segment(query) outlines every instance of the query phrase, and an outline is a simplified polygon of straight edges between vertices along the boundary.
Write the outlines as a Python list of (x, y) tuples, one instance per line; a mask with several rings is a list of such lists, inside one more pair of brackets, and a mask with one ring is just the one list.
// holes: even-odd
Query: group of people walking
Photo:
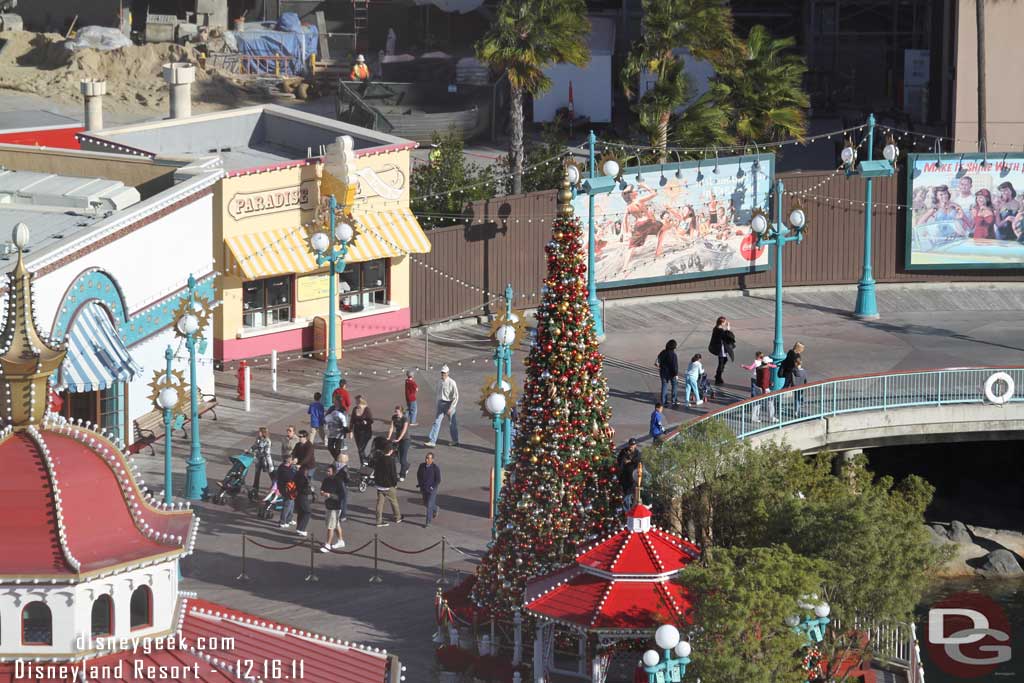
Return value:
[[(307, 431), (288, 426), (280, 442), (280, 463), (275, 465), (269, 428), (260, 427), (255, 441), (248, 451), (254, 458), (255, 468), (252, 492), (258, 498), (262, 476), (265, 472), (271, 480), (272, 494), (282, 498), (279, 522), (281, 528), (295, 527), (297, 535), (307, 536), (317, 490), (318, 466), (315, 449), (318, 443), (326, 447), (332, 458), (319, 485), (319, 496), (324, 502), (327, 537), (321, 552), (344, 547), (341, 523), (347, 520), (348, 487), (371, 473), (377, 494), (375, 510), (376, 526), (385, 527), (391, 523), (383, 520), (384, 507), (390, 506), (393, 524), (404, 522), (396, 489), (409, 474), (408, 454), (411, 428), (417, 426), (419, 388), (412, 370), (406, 373), (404, 388), (404, 405), (398, 403), (389, 417), (386, 434), (374, 434), (375, 419), (365, 396), (350, 394), (346, 380), (342, 380), (326, 406), (320, 393), (315, 393), (307, 410), (310, 425)], [(437, 396), (437, 413), (425, 445), (434, 449), (443, 421), (448, 419), (452, 446), (459, 446), (456, 411), (459, 399), (458, 387), (447, 366), (442, 366)], [(432, 452), (428, 452), (417, 470), (417, 485), (425, 507), (426, 527), (437, 517), (437, 496), (441, 481), (441, 471)], [(360, 467), (360, 473), (349, 472), (348, 437), (354, 441)]]
[[(668, 434), (664, 421), (665, 407), (680, 408), (678, 385), (681, 379), (683, 384), (683, 402), (686, 407), (702, 405), (713, 397), (715, 392), (705, 370), (703, 353), (694, 353), (682, 373), (677, 353), (678, 342), (671, 338), (655, 360), (661, 382), (660, 397), (650, 417), (649, 434), (656, 443), (664, 441)], [(750, 372), (750, 397), (760, 396), (772, 392), (777, 372), (783, 380), (783, 389), (807, 384), (807, 374), (803, 367), (802, 354), (806, 347), (798, 341), (779, 365), (761, 351), (756, 351), (752, 363), (740, 366)], [(724, 385), (724, 372), (729, 362), (735, 362), (736, 337), (727, 318), (723, 315), (717, 319), (708, 344), (708, 352), (716, 364), (714, 386)], [(794, 411), (799, 416), (802, 405), (802, 391), (795, 391), (793, 401)], [(776, 420), (775, 401), (767, 403), (767, 420)], [(752, 421), (761, 422), (761, 407), (759, 403), (752, 410)]]

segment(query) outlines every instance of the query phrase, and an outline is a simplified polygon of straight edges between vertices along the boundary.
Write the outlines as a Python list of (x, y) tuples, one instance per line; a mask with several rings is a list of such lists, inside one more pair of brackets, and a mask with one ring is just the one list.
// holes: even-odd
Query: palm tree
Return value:
[(806, 131), (806, 110), (809, 105), (809, 99), (802, 85), (807, 68), (803, 58), (788, 51), (796, 44), (793, 38), (774, 39), (765, 27), (753, 26), (741, 49), (715, 62), (717, 76), (713, 85), (714, 99), (732, 115), (732, 131), (739, 143), (804, 137)]
[(673, 111), (685, 103), (691, 94), (683, 60), (673, 52), (678, 48), (687, 47), (696, 58), (707, 59), (713, 63), (734, 48), (731, 13), (727, 5), (720, 0), (642, 0), (643, 16), (642, 38), (633, 44), (621, 74), (626, 97), (632, 97), (639, 91), (639, 81), (645, 71), (655, 76), (655, 84), (639, 98), (635, 107), (642, 128), (648, 133), (653, 147), (657, 148), (659, 163), (667, 162), (667, 146), (669, 127)]
[(510, 153), (513, 178), (513, 194), (520, 194), (522, 187), (522, 178), (525, 154), (524, 143), (523, 97), (525, 93), (535, 96), (547, 90), (552, 84), (544, 72), (545, 67), (558, 63), (566, 63), (578, 66), (586, 65), (590, 58), (586, 37), (589, 32), (585, 0), (503, 0), (491, 29), (476, 46), (478, 58), (493, 68), (507, 72), (511, 93), (510, 103), (511, 127)]

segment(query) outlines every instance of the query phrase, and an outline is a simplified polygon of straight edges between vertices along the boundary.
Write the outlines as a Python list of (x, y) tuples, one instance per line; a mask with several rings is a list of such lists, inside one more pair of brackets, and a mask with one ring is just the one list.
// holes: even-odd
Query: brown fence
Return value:
[[(415, 258), (412, 268), (412, 318), (413, 326), (481, 312), (481, 305), (501, 293), (510, 281), (518, 294), (538, 294), (547, 271), (544, 250), (557, 209), (554, 190), (473, 203), (470, 225), (429, 230), (432, 252)], [(854, 284), (860, 279), (863, 250), (865, 180), (834, 173), (780, 173), (787, 192), (808, 191), (802, 199), (808, 225), (804, 242), (787, 246), (783, 254), (786, 285)], [(909, 272), (904, 269), (905, 212), (895, 206), (903, 201), (905, 178), (899, 176), (874, 180), (873, 243), (874, 278), (879, 282), (1023, 280), (1024, 273), (1010, 271), (977, 271)], [(600, 299), (613, 299), (690, 292), (738, 290), (773, 286), (774, 276), (771, 270), (754, 274), (686, 280), (660, 284), (599, 290)], [(787, 195), (783, 210), (787, 214), (793, 199)], [(526, 300), (531, 305), (539, 300), (535, 297)]]

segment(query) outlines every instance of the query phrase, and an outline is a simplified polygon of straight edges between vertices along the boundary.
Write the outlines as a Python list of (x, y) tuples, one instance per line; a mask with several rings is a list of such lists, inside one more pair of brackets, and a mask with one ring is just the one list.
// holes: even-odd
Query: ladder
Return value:
[(368, 18), (368, 8), (369, 0), (352, 0), (353, 6), (354, 30), (358, 33), (368, 28), (369, 21)]

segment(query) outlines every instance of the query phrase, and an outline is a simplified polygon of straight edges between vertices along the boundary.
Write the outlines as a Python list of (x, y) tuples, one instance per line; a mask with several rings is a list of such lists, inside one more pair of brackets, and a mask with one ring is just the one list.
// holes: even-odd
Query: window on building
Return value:
[(247, 328), (259, 328), (290, 321), (292, 317), (292, 275), (286, 275), (243, 283), (243, 326)]
[(356, 312), (388, 304), (388, 267), (387, 259), (380, 259), (363, 263), (347, 264), (344, 271), (339, 274), (339, 305), (342, 311)]
[(130, 604), (130, 627), (134, 629), (152, 625), (152, 594), (151, 589), (147, 586), (139, 586), (132, 594)]
[(22, 613), (22, 639), (24, 645), (52, 645), (52, 615), (49, 607), (42, 602), (33, 602), (25, 606)]
[(93, 637), (113, 635), (113, 605), (112, 598), (108, 595), (101, 595), (93, 602), (91, 613), (91, 632)]

